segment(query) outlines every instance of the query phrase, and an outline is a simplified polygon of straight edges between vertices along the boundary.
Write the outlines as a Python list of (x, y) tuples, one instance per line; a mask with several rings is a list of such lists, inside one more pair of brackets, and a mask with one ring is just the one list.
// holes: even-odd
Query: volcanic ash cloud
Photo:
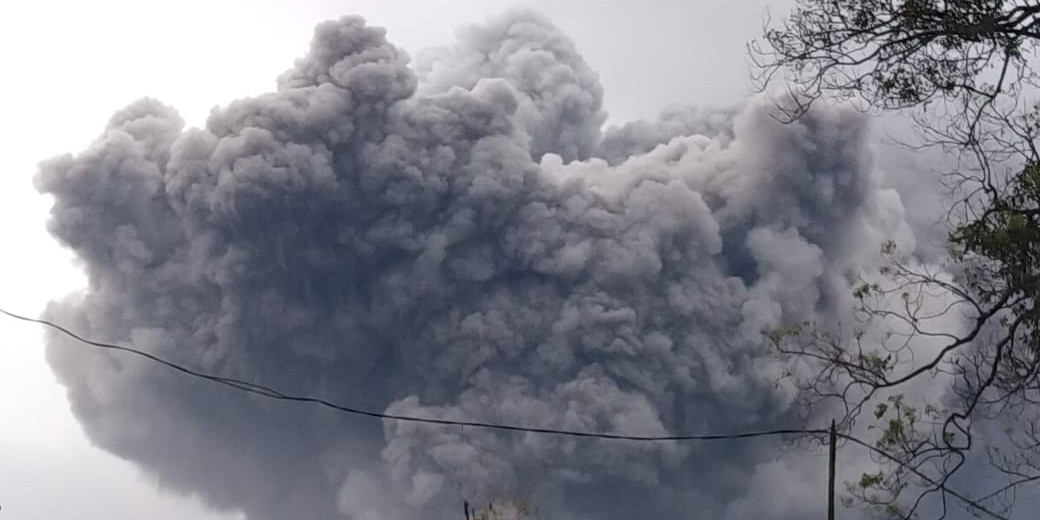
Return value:
[[(824, 318), (847, 304), (848, 280), (863, 256), (906, 224), (880, 211), (900, 204), (874, 182), (862, 116), (842, 110), (818, 110), (787, 127), (768, 117), (769, 104), (755, 101), (738, 110), (673, 109), (660, 118), (603, 131), (602, 88), (569, 39), (545, 20), (529, 13), (514, 13), (461, 33), (457, 44), (426, 53), (414, 69), (381, 30), (354, 16), (318, 25), (309, 53), (279, 78), (277, 91), (216, 108), (203, 128), (186, 128), (174, 109), (147, 98), (119, 111), (88, 150), (45, 161), (36, 180), (39, 190), (55, 197), (48, 229), (75, 253), (89, 278), (89, 288), (52, 305), (46, 315), (94, 339), (126, 343), (197, 369), (374, 410), (435, 417), (644, 435), (735, 431), (793, 423), (792, 394), (762, 345), (761, 331), (793, 319)], [(247, 396), (118, 354), (93, 351), (52, 334), (47, 354), (87, 434), (99, 446), (142, 467), (164, 486), (199, 496), (216, 508), (243, 510), (252, 520), (317, 519), (408, 520), (456, 515), (462, 503), (529, 496), (551, 518), (670, 518), (678, 511), (704, 511), (704, 518), (751, 518), (725, 506), (734, 497), (785, 484), (775, 470), (775, 443), (638, 444), (378, 421)], [(784, 504), (792, 519), (805, 512)]]

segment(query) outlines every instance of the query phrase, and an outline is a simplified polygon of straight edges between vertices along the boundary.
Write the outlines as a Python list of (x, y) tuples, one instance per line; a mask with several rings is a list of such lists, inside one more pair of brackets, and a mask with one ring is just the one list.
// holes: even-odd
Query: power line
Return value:
[(629, 435), (576, 430), (534, 427), (497, 423), (443, 419), (384, 413), (348, 406), (317, 397), (287, 394), (267, 386), (238, 379), (214, 375), (195, 370), (146, 352), (130, 347), (95, 341), (83, 337), (62, 326), (45, 319), (31, 318), (0, 309), (0, 313), (21, 321), (41, 324), (58, 331), (82, 343), (98, 348), (118, 351), (145, 358), (192, 377), (203, 379), (246, 392), (276, 400), (314, 404), (345, 413), (389, 420), (452, 426), (471, 427), (519, 432), (617, 440), (650, 442), (671, 441), (705, 441), (743, 439), (773, 436), (827, 434), (827, 429), (778, 429), (737, 433), (653, 436)]
[(838, 433), (837, 436), (847, 440), (878, 454), (890, 461), (904, 468), (936, 488), (945, 492), (959, 500), (966, 505), (997, 520), (1009, 520), (1008, 518), (992, 511), (974, 500), (946, 486), (944, 482), (937, 481), (925, 474), (915, 467), (898, 459), (898, 458), (877, 447), (870, 444), (848, 434)]
[[(668, 441), (699, 441), (728, 440), (789, 435), (811, 435), (830, 433), (829, 429), (780, 429), (724, 434), (676, 435), (668, 436), (638, 436), (575, 430), (530, 427), (515, 425), (474, 421), (462, 421), (383, 413), (342, 405), (320, 398), (287, 394), (267, 386), (238, 379), (209, 374), (192, 369), (138, 349), (87, 339), (52, 321), (27, 317), (0, 308), (0, 313), (17, 320), (40, 324), (62, 333), (84, 344), (98, 348), (119, 351), (147, 359), (189, 376), (210, 381), (242, 391), (277, 400), (314, 404), (345, 413), (389, 420), (451, 426), (470, 427), (520, 432), (615, 440), (651, 442)], [(1009, 520), (966, 496), (929, 477), (910, 465), (881, 449), (848, 434), (838, 433), (836, 435), (880, 455), (894, 463), (901, 466), (932, 485), (956, 498), (967, 505), (997, 520)]]

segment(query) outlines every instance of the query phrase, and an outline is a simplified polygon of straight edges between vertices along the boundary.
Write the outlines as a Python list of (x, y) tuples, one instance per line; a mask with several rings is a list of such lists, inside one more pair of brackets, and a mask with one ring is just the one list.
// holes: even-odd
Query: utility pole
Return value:
[(829, 431), (829, 462), (828, 485), (828, 520), (835, 520), (835, 488), (836, 466), (836, 442), (837, 438), (835, 421), (833, 419)]

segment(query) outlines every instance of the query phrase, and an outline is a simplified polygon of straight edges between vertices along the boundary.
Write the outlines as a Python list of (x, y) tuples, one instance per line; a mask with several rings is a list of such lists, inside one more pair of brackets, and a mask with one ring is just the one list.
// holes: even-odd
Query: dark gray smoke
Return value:
[[(843, 308), (859, 259), (905, 227), (897, 198), (877, 188), (867, 153), (865, 120), (849, 110), (818, 111), (787, 127), (770, 118), (764, 101), (724, 112), (675, 109), (656, 122), (634, 123), (603, 133), (602, 88), (571, 42), (550, 23), (531, 13), (515, 13), (462, 33), (457, 45), (425, 54), (416, 67), (376, 29), (354, 16), (318, 25), (309, 53), (279, 79), (277, 91), (219, 108), (201, 129), (187, 129), (173, 108), (144, 99), (118, 112), (88, 150), (45, 162), (37, 179), (39, 190), (54, 196), (50, 232), (75, 252), (89, 278), (88, 289), (51, 306), (47, 315), (94, 339), (129, 343), (195, 368), (362, 407), (417, 415), (635, 434), (726, 432), (795, 423), (791, 389), (776, 383), (781, 369), (764, 354), (760, 332), (785, 320), (819, 317)], [(627, 444), (368, 420), (248, 397), (119, 355), (92, 352), (54, 335), (47, 353), (89, 437), (104, 449), (139, 464), (165, 486), (197, 495), (216, 507), (242, 510), (253, 520), (450, 518), (467, 501), (530, 497), (548, 519), (663, 518), (801, 518), (822, 506), (822, 476), (797, 460), (777, 467), (775, 443)]]

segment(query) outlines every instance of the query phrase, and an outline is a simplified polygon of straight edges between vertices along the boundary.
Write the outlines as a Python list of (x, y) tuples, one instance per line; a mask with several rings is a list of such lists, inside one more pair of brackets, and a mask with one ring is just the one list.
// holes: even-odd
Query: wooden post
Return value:
[(828, 520), (835, 520), (835, 497), (836, 463), (836, 442), (837, 438), (835, 421), (833, 419), (829, 433), (829, 463), (828, 486)]

